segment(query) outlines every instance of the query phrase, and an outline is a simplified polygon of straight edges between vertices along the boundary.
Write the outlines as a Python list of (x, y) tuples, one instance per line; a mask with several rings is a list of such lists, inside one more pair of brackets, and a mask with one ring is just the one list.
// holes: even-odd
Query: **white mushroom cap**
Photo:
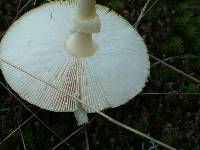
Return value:
[[(94, 55), (86, 58), (77, 58), (70, 55), (66, 50), (65, 45), (65, 41), (71, 34), (74, 12), (76, 4), (67, 2), (50, 2), (27, 13), (14, 23), (3, 38), (0, 45), (0, 59), (4, 60), (53, 85), (71, 95), (78, 97), (81, 95), (81, 100), (86, 104), (81, 107), (88, 113), (99, 111), (108, 108), (113, 108), (126, 103), (132, 98), (142, 91), (149, 74), (149, 60), (147, 50), (142, 38), (130, 24), (116, 13), (103, 6), (96, 5), (97, 13), (101, 21), (101, 32), (93, 34), (93, 40), (97, 47)], [(63, 94), (50, 86), (11, 66), (5, 63), (1, 62), (1, 69), (8, 84), (25, 100), (44, 109), (59, 112), (73, 112), (77, 110), (77, 102), (71, 97)], [(91, 106), (95, 109), (85, 106), (87, 105)]]

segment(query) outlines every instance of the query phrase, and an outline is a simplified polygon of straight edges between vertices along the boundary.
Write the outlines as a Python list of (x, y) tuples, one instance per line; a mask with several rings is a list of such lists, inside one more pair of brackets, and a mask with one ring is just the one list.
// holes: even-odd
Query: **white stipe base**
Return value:
[(88, 117), (87, 112), (86, 112), (82, 109), (80, 104), (77, 104), (77, 109), (74, 113), (76, 119), (78, 123), (78, 126), (85, 124), (89, 123), (88, 122)]

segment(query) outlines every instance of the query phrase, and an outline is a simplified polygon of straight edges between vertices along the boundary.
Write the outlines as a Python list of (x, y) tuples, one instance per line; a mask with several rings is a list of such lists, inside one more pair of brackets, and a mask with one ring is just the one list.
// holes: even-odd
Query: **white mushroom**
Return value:
[[(141, 37), (129, 23), (116, 13), (101, 5), (96, 5), (96, 0), (83, 0), (69, 1), (62, 2), (51, 2), (43, 5), (28, 12), (15, 22), (9, 29), (3, 38), (0, 45), (0, 59), (9, 62), (35, 76), (55, 86), (70, 95), (64, 94), (44, 83), (21, 71), (1, 61), (1, 69), (6, 80), (13, 90), (17, 92), (21, 98), (41, 108), (57, 112), (74, 112), (79, 125), (88, 122), (87, 113), (94, 113), (109, 108), (114, 108), (126, 103), (132, 98), (142, 91), (149, 74), (149, 59), (146, 47)], [(70, 94), (80, 99), (83, 103), (77, 102)]]

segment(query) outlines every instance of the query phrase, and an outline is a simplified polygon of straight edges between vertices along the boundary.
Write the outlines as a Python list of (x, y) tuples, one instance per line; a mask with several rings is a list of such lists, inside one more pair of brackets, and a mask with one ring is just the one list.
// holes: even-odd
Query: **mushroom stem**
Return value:
[(96, 6), (96, 0), (79, 0), (78, 4), (77, 15), (80, 19), (86, 20), (94, 18), (96, 15), (96, 9), (95, 4)]
[(95, 53), (96, 49), (96, 45), (94, 43), (92, 39), (92, 34), (95, 33), (100, 32), (101, 24), (100, 20), (97, 14), (96, 13), (96, 0), (79, 0), (78, 2), (78, 6), (76, 14), (75, 12), (74, 20), (73, 31), (72, 35), (68, 38), (65, 44), (65, 47), (68, 52), (72, 55), (76, 57), (86, 57), (91, 56)]
[(86, 57), (91, 56), (95, 53), (96, 49), (96, 46), (92, 39), (92, 34), (88, 33), (80, 32), (76, 32), (72, 34), (67, 41), (65, 46), (68, 52), (72, 55), (76, 57)]

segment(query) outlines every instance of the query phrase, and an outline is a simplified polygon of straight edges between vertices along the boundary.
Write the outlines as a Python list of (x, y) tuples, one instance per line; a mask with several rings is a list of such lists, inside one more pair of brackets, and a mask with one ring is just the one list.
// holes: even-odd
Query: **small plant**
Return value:
[(172, 52), (174, 54), (183, 54), (184, 52), (183, 40), (179, 37), (174, 37), (176, 36), (172, 37), (167, 41), (166, 41), (163, 43), (161, 48), (162, 50), (165, 54), (169, 52), (170, 52), (172, 56)]
[(111, 4), (112, 8), (112, 9), (117, 10), (122, 10), (125, 6), (124, 5), (124, 1), (122, 0), (112, 0)]

